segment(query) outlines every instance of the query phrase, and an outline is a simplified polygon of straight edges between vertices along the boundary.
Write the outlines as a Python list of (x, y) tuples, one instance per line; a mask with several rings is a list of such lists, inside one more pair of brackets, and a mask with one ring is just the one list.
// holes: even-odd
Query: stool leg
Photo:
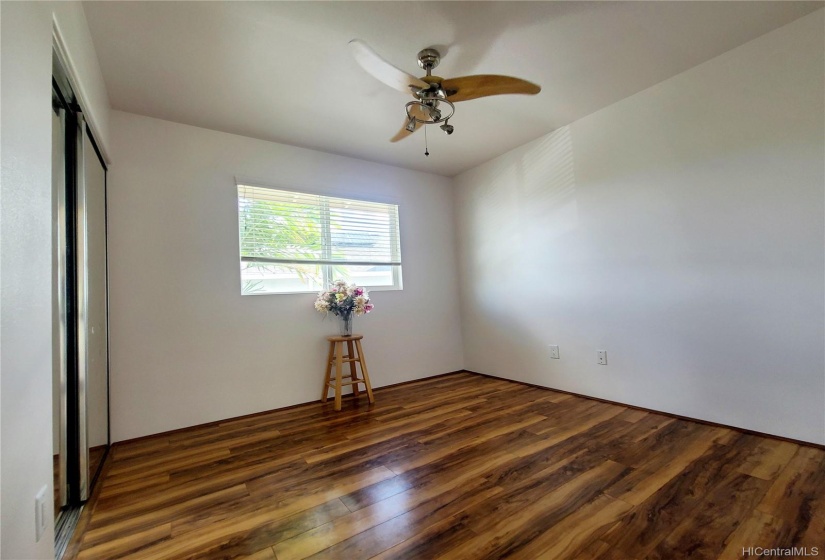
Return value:
[(359, 363), (361, 364), (363, 379), (366, 389), (368, 397), (370, 403), (374, 403), (375, 401), (372, 390), (367, 368), (362, 349), (361, 343), (360, 339), (355, 341), (357, 347)]
[(322, 402), (326, 402), (328, 397), (329, 387), (329, 383), (331, 379), (331, 375), (332, 363), (334, 356), (334, 342), (329, 342), (329, 348), (325, 371), (323, 391), (321, 399)]
[[(357, 380), (358, 380), (357, 373), (357, 369), (354, 361), (349, 362), (351, 381), (354, 383), (351, 385), (353, 393), (356, 398), (359, 396), (359, 390)], [(353, 359), (354, 356), (353, 343), (350, 339), (347, 343), (349, 358)], [(359, 355), (360, 358), (360, 352)]]
[(336, 350), (336, 369), (335, 392), (335, 398), (334, 411), (340, 411), (342, 406), (341, 396), (342, 382), (342, 356), (344, 348), (343, 346), (343, 342), (335, 342)]

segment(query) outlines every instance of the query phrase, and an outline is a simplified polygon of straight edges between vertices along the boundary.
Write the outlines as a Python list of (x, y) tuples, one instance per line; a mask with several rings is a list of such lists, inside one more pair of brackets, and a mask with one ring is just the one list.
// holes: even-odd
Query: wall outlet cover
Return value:
[(552, 359), (559, 359), (559, 346), (557, 345), (549, 345), (550, 357)]
[(607, 365), (607, 354), (606, 350), (597, 350), (597, 363), (600, 365)]

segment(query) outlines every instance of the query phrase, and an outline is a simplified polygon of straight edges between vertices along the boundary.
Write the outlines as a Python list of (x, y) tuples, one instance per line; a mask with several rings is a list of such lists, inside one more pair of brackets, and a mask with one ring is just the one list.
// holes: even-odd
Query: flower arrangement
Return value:
[(348, 284), (343, 280), (336, 280), (328, 290), (320, 292), (315, 303), (315, 309), (320, 312), (327, 314), (331, 312), (335, 315), (345, 318), (351, 317), (353, 313), (357, 316), (363, 315), (370, 312), (374, 306), (370, 301), (368, 293), (365, 289), (354, 284)]

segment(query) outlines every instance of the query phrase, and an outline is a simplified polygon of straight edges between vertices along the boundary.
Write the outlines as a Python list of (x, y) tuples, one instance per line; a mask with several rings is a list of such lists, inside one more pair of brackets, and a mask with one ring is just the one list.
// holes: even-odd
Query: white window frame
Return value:
[[(241, 177), (235, 177), (235, 210), (238, 222), (239, 262), (254, 262), (254, 258), (244, 259), (240, 254), (240, 218), (238, 214), (238, 208), (239, 196), (238, 187), (245, 186), (309, 195), (361, 202), (376, 203), (397, 206), (397, 217), (396, 228), (390, 230), (393, 241), (396, 234), (399, 248), (399, 258), (403, 251), (401, 247), (401, 205), (395, 200), (382, 197), (370, 197), (356, 196), (345, 193), (333, 193), (299, 189), (272, 185), (256, 180), (252, 180)], [(392, 280), (392, 285), (376, 285), (362, 284), (362, 286), (370, 291), (403, 291), (403, 285), (402, 264), (391, 266)], [(252, 296), (287, 295), (316, 293), (316, 289), (298, 291), (240, 292), (244, 296)], [(321, 264), (323, 288), (327, 288), (336, 278), (332, 277), (332, 264)], [(325, 237), (330, 233), (328, 215), (322, 225)], [(323, 247), (325, 252), (322, 258), (327, 259), (332, 256), (326, 252), (331, 248), (329, 242), (324, 242)], [(242, 290), (244, 278), (239, 274)]]

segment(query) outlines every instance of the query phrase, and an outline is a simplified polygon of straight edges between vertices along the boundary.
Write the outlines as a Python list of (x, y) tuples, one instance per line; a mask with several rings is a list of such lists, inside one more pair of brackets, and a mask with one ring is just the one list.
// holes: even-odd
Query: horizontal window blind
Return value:
[(397, 205), (369, 202), (243, 185), (238, 185), (240, 248), (242, 262), (331, 265), (401, 265), (401, 259)]

